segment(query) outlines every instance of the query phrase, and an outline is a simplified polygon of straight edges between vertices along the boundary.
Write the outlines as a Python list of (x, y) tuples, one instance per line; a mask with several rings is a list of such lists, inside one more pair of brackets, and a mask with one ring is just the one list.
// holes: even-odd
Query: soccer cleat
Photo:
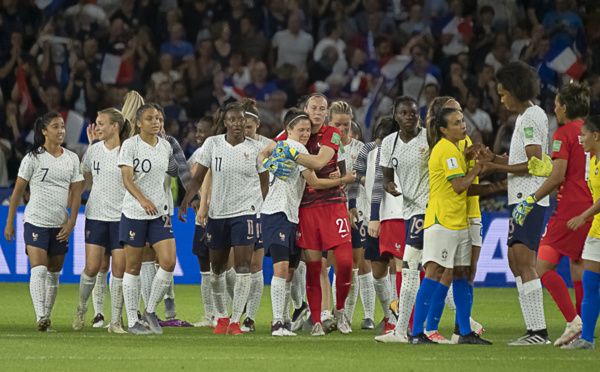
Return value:
[(241, 328), (242, 333), (243, 332), (247, 332), (254, 333), (255, 331), (255, 324), (254, 320), (253, 320), (248, 317), (246, 317)]
[(43, 316), (38, 322), (38, 331), (42, 332), (46, 332), (47, 330), (51, 325), (51, 321), (49, 317), (47, 316)]
[(302, 327), (305, 321), (305, 317), (307, 314), (309, 310), (308, 304), (306, 302), (302, 302), (302, 304), (300, 308), (294, 310), (294, 312), (292, 318), (292, 326), (291, 330), (296, 331)]
[(217, 322), (217, 324), (213, 332), (213, 334), (225, 334), (227, 333), (227, 329), (229, 325), (229, 318), (219, 318)]
[(176, 318), (177, 313), (176, 315), (176, 310), (175, 303), (174, 299), (169, 298), (165, 298), (167, 299), (164, 299), (164, 307), (165, 305), (164, 315), (167, 320)]
[(389, 306), (390, 312), (390, 314), (393, 318), (393, 323), (397, 323), (399, 316), (399, 300), (395, 300), (390, 303), (390, 308)]
[(78, 306), (77, 311), (77, 313), (72, 323), (72, 328), (77, 331), (81, 331), (84, 327), (85, 321), (85, 316), (87, 311), (87, 307), (85, 306)]
[(46, 330), (47, 333), (56, 333), (56, 329), (55, 331), (52, 326), (49, 326)]
[(145, 310), (142, 316), (143, 320), (147, 322), (151, 331), (156, 334), (162, 334), (163, 332), (162, 327), (159, 325), (158, 320), (156, 313), (149, 313)]
[(406, 336), (399, 333), (399, 332), (394, 331), (386, 334), (381, 335), (375, 337), (375, 341), (379, 343), (407, 343), (408, 341)]
[(515, 341), (508, 344), (510, 346), (520, 346), (541, 345), (545, 345), (550, 344), (548, 337), (543, 335), (538, 332), (532, 332), (525, 335)]
[(492, 343), (488, 341), (481, 338), (480, 337), (475, 331), (472, 332), (466, 335), (461, 335), (458, 341), (458, 344), (483, 345), (492, 345)]
[(451, 337), (450, 342), (452, 344), (458, 344), (459, 338), (460, 338), (460, 334), (454, 333), (453, 334)]
[(561, 349), (595, 349), (595, 342), (590, 342), (585, 340), (581, 338), (576, 338), (571, 342), (561, 347)]
[(554, 346), (561, 346), (566, 345), (581, 335), (582, 325), (582, 321), (580, 317), (576, 316), (574, 320), (568, 323), (564, 332), (562, 336), (555, 341)]
[(394, 331), (395, 329), (395, 325), (387, 319), (386, 318), (385, 325), (385, 326), (382, 334), (386, 334)]
[[(309, 313), (308, 318), (303, 322), (302, 327), (302, 331), (307, 332), (305, 333), (310, 333), (314, 324), (314, 322), (312, 318), (312, 314)], [(294, 330), (292, 326), (292, 331), (294, 331)]]
[(287, 329), (285, 323), (278, 321), (278, 322), (271, 326), (271, 335), (274, 336), (296, 336), (296, 334), (292, 332)]
[(123, 319), (119, 319), (116, 323), (112, 323), (112, 321), (109, 325), (108, 330), (109, 333), (123, 334), (126, 334), (127, 332), (123, 329), (122, 320)]
[(426, 331), (425, 333), (429, 339), (439, 344), (452, 344), (452, 342), (441, 335), (439, 334), (440, 333), (436, 330), (432, 331)]
[(199, 322), (193, 324), (194, 327), (211, 327), (213, 322), (211, 318), (212, 317), (204, 316), (203, 316)]
[(131, 333), (137, 335), (143, 335), (152, 334), (153, 332), (145, 327), (139, 322), (136, 322), (133, 326), (128, 328), (129, 333)]
[(313, 325), (310, 335), (313, 336), (324, 336), (325, 334), (323, 327), (321, 323), (317, 323)]
[(337, 324), (333, 315), (330, 310), (324, 310), (321, 314), (322, 324), (324, 332), (327, 334), (337, 330)]
[(433, 344), (437, 344), (437, 342), (430, 340), (424, 332), (422, 332), (417, 335), (409, 337), (409, 343), (414, 345)]
[(339, 331), (344, 334), (348, 334), (352, 332), (352, 330), (348, 320), (345, 314), (344, 309), (340, 310), (335, 310), (335, 318), (336, 326)]
[(481, 324), (470, 318), (470, 324), (472, 331), (473, 331), (479, 335), (481, 335), (484, 330)]
[(283, 323), (285, 328), (289, 331), (292, 332), (291, 329), (291, 322), (285, 322)]
[(370, 330), (374, 329), (374, 323), (372, 319), (366, 318), (362, 320), (361, 327), (362, 330)]
[(238, 322), (229, 323), (229, 324), (227, 328), (226, 334), (231, 335), (241, 335), (245, 333), (240, 329), (240, 325), (239, 322)]
[(94, 328), (102, 328), (104, 325), (104, 321), (105, 319), (102, 313), (97, 313), (92, 322), (93, 329)]

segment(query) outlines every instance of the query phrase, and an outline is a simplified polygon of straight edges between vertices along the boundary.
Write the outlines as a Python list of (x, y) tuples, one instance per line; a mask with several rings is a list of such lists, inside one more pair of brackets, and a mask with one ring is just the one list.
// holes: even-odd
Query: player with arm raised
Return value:
[[(51, 325), (50, 315), (57, 295), (60, 275), (68, 248), (68, 240), (76, 222), (81, 199), (83, 177), (81, 173), (79, 160), (76, 154), (61, 147), (65, 136), (65, 124), (59, 113), (49, 113), (37, 119), (34, 125), (34, 146), (21, 162), (15, 187), (11, 197), (4, 237), (11, 243), (15, 237), (14, 220), (19, 202), (28, 183), (32, 192), (24, 214), (24, 238), (27, 254), (31, 268), (30, 283), (30, 292), (36, 315), (39, 331), (47, 331)], [(71, 209), (70, 216), (67, 209), (69, 205)]]

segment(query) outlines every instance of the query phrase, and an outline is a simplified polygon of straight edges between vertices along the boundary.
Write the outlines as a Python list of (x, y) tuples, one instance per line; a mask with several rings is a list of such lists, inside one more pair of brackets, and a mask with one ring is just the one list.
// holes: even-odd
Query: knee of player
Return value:
[(250, 266), (250, 264), (243, 263), (241, 264), (235, 265), (235, 272), (238, 274), (247, 274), (251, 273)]
[(160, 267), (165, 271), (169, 272), (173, 272), (175, 268), (176, 264), (175, 260), (173, 259), (169, 259), (165, 260), (162, 261), (165, 261), (160, 263)]

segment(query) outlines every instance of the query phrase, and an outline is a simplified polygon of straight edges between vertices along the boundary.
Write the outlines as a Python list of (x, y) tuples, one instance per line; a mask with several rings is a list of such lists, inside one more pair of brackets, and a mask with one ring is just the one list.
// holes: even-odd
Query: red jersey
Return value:
[(593, 205), (593, 200), (587, 184), (587, 173), (586, 169), (589, 164), (589, 159), (586, 155), (579, 141), (579, 137), (583, 121), (572, 121), (558, 128), (553, 136), (552, 155), (552, 159), (564, 159), (568, 161), (565, 176), (558, 190), (557, 207), (553, 215), (554, 218), (561, 220), (568, 220), (580, 214)]
[[(336, 128), (331, 126), (323, 125), (318, 133), (311, 135), (306, 147), (310, 155), (316, 155), (319, 153), (321, 146), (327, 146), (332, 148), (336, 151), (333, 157), (321, 170), (315, 170), (317, 178), (329, 178), (329, 175), (337, 170), (337, 156), (341, 141), (341, 132)], [(307, 182), (304, 192), (300, 208), (307, 208), (346, 202), (346, 197), (340, 185), (332, 188), (315, 190), (309, 187)], [(283, 133), (274, 139), (278, 141), (287, 139), (287, 133)]]

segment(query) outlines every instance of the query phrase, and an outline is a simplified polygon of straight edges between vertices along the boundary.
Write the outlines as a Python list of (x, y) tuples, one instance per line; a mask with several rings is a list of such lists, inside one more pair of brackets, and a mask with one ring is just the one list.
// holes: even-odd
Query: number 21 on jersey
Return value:
[(338, 232), (342, 238), (344, 238), (348, 236), (350, 229), (349, 230), (349, 225), (347, 219), (339, 218), (336, 221), (336, 226), (337, 224), (339, 230)]

